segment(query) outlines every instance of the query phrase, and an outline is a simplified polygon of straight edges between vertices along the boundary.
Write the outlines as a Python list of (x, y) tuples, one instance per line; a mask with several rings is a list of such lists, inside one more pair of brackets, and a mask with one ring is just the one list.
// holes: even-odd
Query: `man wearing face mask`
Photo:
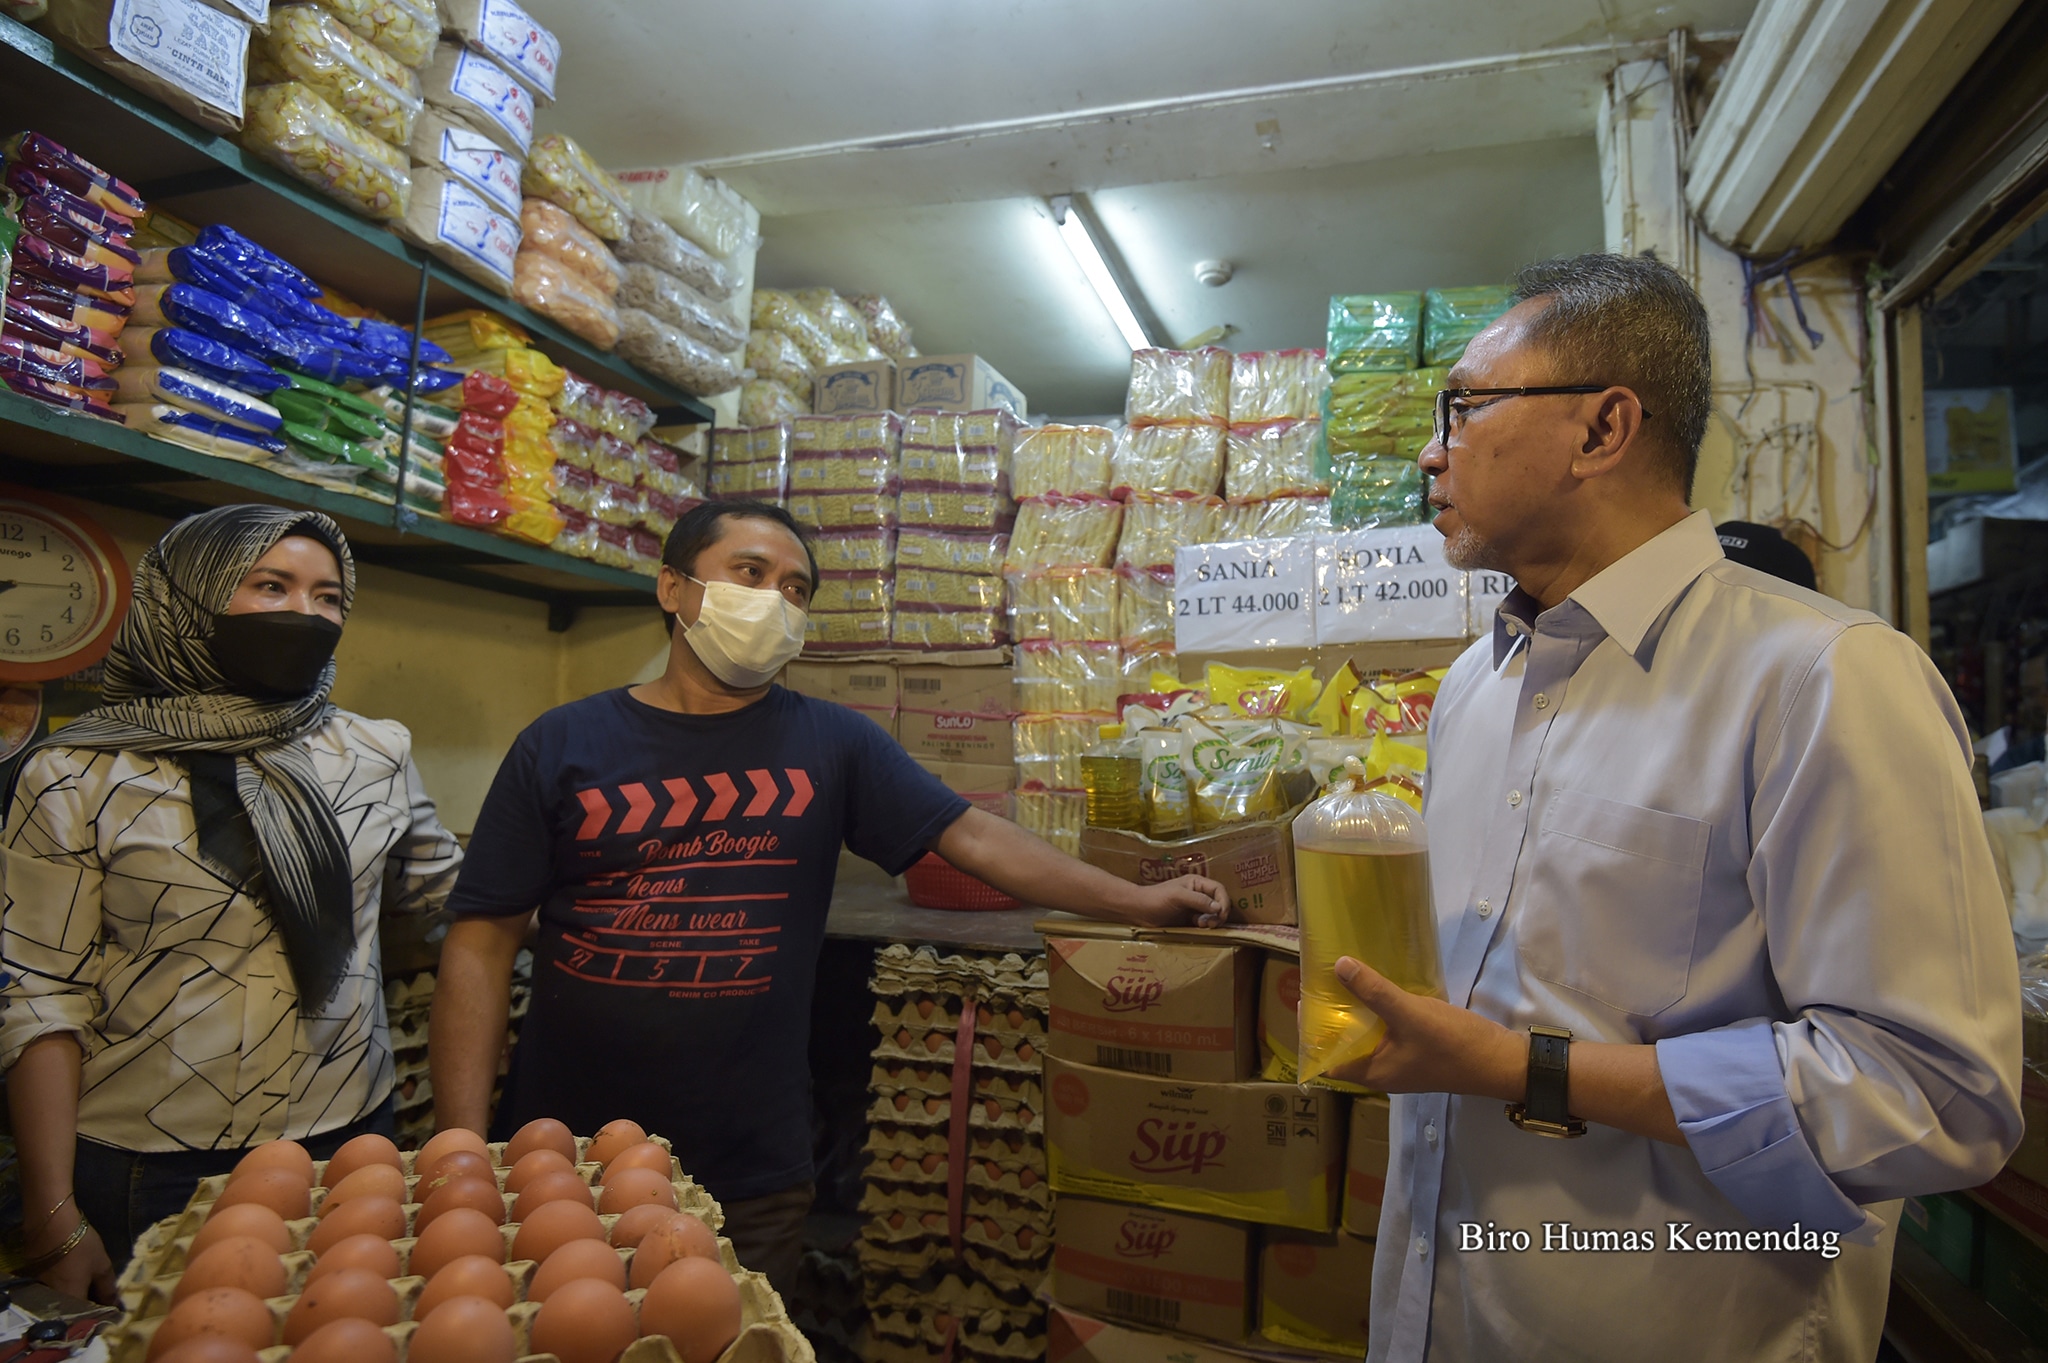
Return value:
[(28, 1264), (17, 1271), (77, 1296), (112, 1301), (113, 1278), (138, 1232), (185, 1206), (198, 1179), (230, 1171), (250, 1147), (275, 1138), (297, 1139), (318, 1159), (359, 1133), (392, 1131), (394, 1068), (383, 1001), (378, 928), (381, 913), (431, 911), (450, 891), (462, 853), (423, 790), (403, 726), (354, 715), (331, 704), (335, 652), (355, 589), (352, 559), (339, 529), (327, 516), (265, 506), (227, 506), (181, 521), (141, 558), (132, 603), (104, 665), (103, 704), (39, 742), (17, 768), (0, 854), (0, 1046), (18, 1152)]
[(898, 874), (927, 850), (1031, 903), (1141, 923), (1220, 922), (1228, 910), (1222, 887), (1201, 877), (1137, 887), (1067, 856), (1013, 823), (974, 809), (916, 764), (884, 731), (856, 712), (771, 685), (800, 649), (816, 568), (803, 533), (783, 509), (759, 503), (713, 503), (688, 512), (670, 534), (656, 591), (673, 633), (667, 670), (658, 681), (603, 693), (549, 712), (522, 734), (504, 762), (477, 821), (467, 866), (450, 904), (458, 919), (445, 943), (430, 1032), (437, 1125), (484, 1130), (506, 1026), (510, 969), (536, 905), (541, 919), (532, 999), (496, 1122), (500, 1136), (539, 1116), (558, 1118), (583, 1135), (621, 1116), (672, 1139), (682, 1167), (720, 1198), (740, 1261), (789, 1287), (812, 1194), (807, 1049), (812, 983), (842, 845)]

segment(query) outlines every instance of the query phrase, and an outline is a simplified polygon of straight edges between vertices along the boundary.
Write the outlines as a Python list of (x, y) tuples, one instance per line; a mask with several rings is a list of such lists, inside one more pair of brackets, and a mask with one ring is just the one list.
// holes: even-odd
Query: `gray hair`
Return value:
[(1712, 400), (1708, 314), (1693, 288), (1673, 268), (1651, 257), (1591, 253), (1530, 264), (1516, 275), (1514, 301), (1550, 300), (1529, 325), (1526, 335), (1560, 362), (1556, 383), (1603, 383), (1629, 388), (1654, 418), (1643, 428), (1669, 456), (1668, 469), (1689, 499)]

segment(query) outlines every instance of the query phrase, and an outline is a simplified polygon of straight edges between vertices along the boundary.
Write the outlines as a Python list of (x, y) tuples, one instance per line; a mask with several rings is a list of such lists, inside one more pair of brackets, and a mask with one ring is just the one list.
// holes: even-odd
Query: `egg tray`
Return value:
[[(951, 1099), (928, 1096), (913, 1100), (910, 1095), (900, 1093), (893, 1096), (878, 1096), (871, 1102), (867, 1115), (870, 1125), (885, 1124), (915, 1128), (943, 1127), (950, 1121)], [(1043, 1136), (1043, 1112), (1023, 1104), (990, 1098), (971, 1100), (967, 1115), (970, 1129), (987, 1129)]]
[[(956, 1054), (955, 1035), (935, 1030), (921, 1034), (900, 1027), (896, 1033), (885, 1034), (880, 1044), (870, 1051), (871, 1058), (888, 1062), (907, 1062), (925, 1065), (952, 1065)], [(977, 1037), (971, 1062), (974, 1068), (996, 1069), (1029, 1074), (1042, 1074), (1043, 1046), (1027, 1040), (1005, 1043), (998, 1037)]]
[[(970, 1132), (969, 1155), (972, 1167), (994, 1165), (1002, 1172), (994, 1181), (1030, 1172), (1034, 1178), (1027, 1184), (1019, 1178), (1019, 1188), (1045, 1184), (1047, 1175), (1043, 1143), (1016, 1132)], [(895, 1127), (872, 1126), (861, 1151), (873, 1155), (891, 1156), (901, 1154), (921, 1161), (927, 1155), (936, 1154), (943, 1160), (949, 1156), (949, 1142), (945, 1133)]]
[(971, 993), (994, 1000), (1014, 999), (1020, 1002), (1033, 991), (1039, 995), (1037, 1010), (1045, 1011), (1043, 997), (1049, 983), (1043, 953), (1026, 957), (1014, 952), (998, 956), (970, 956), (954, 953), (941, 957), (935, 948), (894, 943), (877, 951), (869, 989), (877, 995), (893, 996), (918, 993), (958, 997)]
[[(1012, 1265), (1034, 1265), (1048, 1258), (1053, 1244), (1050, 1229), (1043, 1225), (1003, 1224), (990, 1215), (964, 1217), (962, 1234), (963, 1256), (971, 1257), (977, 1251), (991, 1254)], [(950, 1237), (948, 1217), (942, 1201), (938, 1209), (917, 1210), (902, 1208), (869, 1216), (860, 1231), (863, 1242), (897, 1249), (936, 1241), (950, 1252)]]
[[(918, 1211), (947, 1209), (950, 1200), (948, 1187), (869, 1178), (856, 1210), (870, 1215), (887, 1213), (898, 1208)], [(1032, 1227), (1034, 1231), (1051, 1229), (1050, 1210), (1046, 1204), (1014, 1199), (990, 1190), (965, 1187), (965, 1207), (968, 1216), (992, 1216), (1001, 1221)]]
[[(953, 1262), (950, 1244), (943, 1235), (911, 1242), (885, 1242), (863, 1238), (855, 1246), (864, 1271), (871, 1276), (889, 1275), (914, 1279)], [(963, 1247), (963, 1257), (969, 1269), (988, 1281), (992, 1287), (1001, 1292), (1026, 1295), (1036, 1292), (1045, 1275), (1042, 1267), (1021, 1268), (978, 1247)]]
[(978, 1352), (962, 1341), (957, 1341), (951, 1350), (941, 1350), (920, 1342), (907, 1342), (871, 1335), (863, 1356), (863, 1363), (1012, 1363), (1008, 1360)]
[[(869, 1088), (873, 1095), (891, 1097), (900, 1092), (915, 1096), (951, 1096), (952, 1076), (950, 1067), (920, 1065), (906, 1060), (876, 1063), (871, 1072)], [(1043, 1106), (1043, 1092), (1039, 1076), (1015, 1071), (978, 1070), (972, 1073), (970, 1092), (972, 1096), (1021, 1103), (1035, 1108)]]
[[(1049, 1184), (1042, 1176), (1034, 1176), (1028, 1187), (1019, 1173), (992, 1169), (991, 1163), (970, 1160), (964, 1180), (966, 1189), (1021, 1207), (1049, 1208), (1052, 1200)], [(947, 1185), (951, 1166), (942, 1156), (929, 1171), (924, 1167), (930, 1156), (917, 1160), (901, 1153), (874, 1157), (863, 1169), (862, 1176), (867, 1182), (892, 1187), (920, 1188)]]
[(983, 1317), (983, 1333), (995, 1333), (1003, 1323), (1013, 1328), (1030, 1329), (1043, 1324), (1045, 1303), (1027, 1293), (1003, 1294), (985, 1280), (964, 1277), (953, 1271), (943, 1271), (918, 1280), (891, 1278), (870, 1285), (863, 1298), (870, 1311), (936, 1310), (959, 1317)]
[[(927, 997), (896, 999), (877, 999), (872, 1016), (873, 1024), (885, 1035), (904, 1027), (914, 1031), (937, 1031), (957, 1035), (960, 1023), (959, 1000), (935, 1001)], [(1015, 1005), (1000, 1014), (985, 1005), (977, 1009), (976, 1036), (995, 1035), (1007, 1041), (1031, 1040), (1042, 1049), (1048, 1023), (1041, 1013)]]
[[(1010, 1360), (1042, 1358), (1045, 1347), (1042, 1321), (1035, 1331), (1027, 1325), (1012, 1325), (999, 1314), (990, 1323), (979, 1317), (956, 1317), (946, 1312), (934, 1310), (889, 1310), (870, 1312), (870, 1322), (875, 1338), (903, 1345), (943, 1349), (951, 1339), (956, 1353), (962, 1349), (979, 1356)], [(958, 1319), (957, 1334), (948, 1329), (947, 1321)]]

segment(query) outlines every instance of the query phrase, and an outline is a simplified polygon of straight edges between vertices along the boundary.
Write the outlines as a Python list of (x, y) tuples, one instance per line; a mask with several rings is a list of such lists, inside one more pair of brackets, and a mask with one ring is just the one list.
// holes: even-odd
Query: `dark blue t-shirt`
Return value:
[(789, 1188), (811, 1177), (807, 1044), (814, 977), (842, 844), (896, 875), (968, 808), (869, 719), (844, 707), (776, 688), (747, 708), (721, 715), (685, 715), (649, 706), (616, 689), (547, 712), (514, 741), (480, 813), (449, 908), (458, 916), (509, 916), (540, 908), (531, 1008), (523, 1024), (498, 1124), (511, 1130), (540, 1115), (558, 1118), (583, 1135), (620, 1116), (671, 1139), (683, 1168), (720, 1199), (748, 1199)]

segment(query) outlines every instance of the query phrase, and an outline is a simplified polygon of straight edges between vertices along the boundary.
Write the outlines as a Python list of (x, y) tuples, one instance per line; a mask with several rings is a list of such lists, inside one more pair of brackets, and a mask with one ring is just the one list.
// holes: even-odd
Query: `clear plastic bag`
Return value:
[(869, 338), (876, 347), (891, 357), (909, 357), (915, 354), (910, 326), (903, 321), (886, 298), (878, 295), (849, 295), (846, 300), (858, 310), (866, 321)]
[(1172, 649), (1175, 643), (1174, 611), (1175, 597), (1175, 576), (1172, 569), (1119, 569), (1121, 578), (1118, 599), (1118, 640), (1127, 651), (1149, 649)]
[(1226, 428), (1217, 424), (1128, 426), (1119, 431), (1112, 457), (1111, 484), (1113, 493), (1121, 497), (1132, 493), (1213, 495), (1221, 488), (1225, 460)]
[(598, 428), (629, 445), (636, 445), (654, 428), (656, 421), (652, 408), (642, 399), (614, 390), (603, 390)]
[(589, 286), (609, 300), (618, 295), (622, 280), (620, 265), (605, 245), (559, 205), (540, 198), (528, 197), (522, 202), (521, 223), (522, 231), (521, 252), (538, 252), (556, 260), (582, 276)]
[(789, 488), (792, 493), (803, 494), (868, 492), (881, 493), (894, 491), (896, 484), (894, 461), (887, 452), (880, 451), (838, 453), (816, 457), (796, 455), (791, 460)]
[(1110, 566), (1116, 550), (1126, 510), (1124, 504), (1098, 499), (1068, 498), (1041, 498), (1019, 503), (1017, 520), (1011, 533), (1004, 571), (1013, 574), (1064, 568), (1100, 568)]
[(1424, 296), (1422, 327), (1422, 362), (1425, 367), (1451, 366), (1459, 360), (1471, 340), (1513, 305), (1512, 290), (1505, 286), (1468, 286), (1428, 290)]
[(556, 503), (588, 516), (592, 511), (600, 481), (586, 465), (573, 465), (565, 461), (558, 461), (553, 471)]
[(734, 351), (746, 344), (748, 333), (727, 310), (681, 280), (645, 263), (626, 264), (617, 300), (623, 306), (636, 307), (667, 322), (721, 353)]
[(815, 529), (828, 531), (893, 529), (896, 525), (897, 501), (895, 495), (886, 493), (856, 493), (858, 494), (793, 495), (788, 498), (787, 509), (799, 523)]
[(1011, 411), (999, 408), (964, 412), (914, 409), (904, 414), (902, 421), (902, 441), (904, 445), (931, 449), (988, 451), (1003, 456), (1005, 468), (1023, 424)]
[(899, 606), (919, 606), (981, 610), (994, 610), (1002, 606), (1004, 587), (1000, 575), (974, 574), (916, 568), (899, 570), (896, 583), (896, 600)]
[(1341, 295), (1330, 298), (1326, 355), (1327, 368), (1332, 375), (1417, 369), (1420, 361), (1422, 296), (1418, 291), (1379, 295)]
[(251, 46), (249, 81), (257, 86), (298, 81), (321, 95), (339, 114), (394, 147), (407, 147), (424, 102), (418, 77), (410, 68), (354, 33), (335, 16), (316, 4), (291, 4), (272, 10), (269, 32), (257, 35)]
[(1015, 517), (1015, 505), (1008, 497), (999, 493), (916, 489), (898, 494), (898, 518), (902, 526), (957, 530), (1008, 530)]
[(555, 257), (534, 250), (521, 250), (516, 258), (513, 291), (514, 298), (602, 350), (612, 350), (621, 339), (621, 315), (611, 302), (587, 277)]
[(1354, 455), (1397, 455), (1415, 459), (1432, 437), (1435, 392), (1447, 384), (1447, 369), (1416, 369), (1399, 373), (1357, 373), (1334, 377), (1323, 399), (1324, 437), (1331, 461)]
[(891, 640), (896, 647), (933, 650), (992, 648), (1007, 642), (1001, 611), (994, 609), (982, 610), (912, 608), (897, 610)]
[(318, 0), (356, 35), (367, 40), (408, 68), (421, 68), (431, 59), (442, 29), (435, 5), (414, 0)]
[(1018, 705), (1023, 714), (1086, 713), (1115, 714), (1117, 697), (1122, 693), (1120, 647), (1110, 643), (1064, 643), (1034, 641), (1018, 644), (1016, 658)]
[(1119, 583), (1116, 573), (1106, 569), (1067, 569), (1015, 575), (1009, 578), (1013, 637), (1020, 640), (1051, 640), (1061, 642), (1113, 642), (1119, 638)]
[(671, 497), (703, 499), (703, 490), (693, 474), (685, 470), (685, 458), (674, 448), (651, 438), (644, 438), (636, 444), (642, 463), (642, 480), (650, 489)]
[(1328, 510), (1335, 529), (1359, 529), (1422, 524), (1426, 518), (1426, 488), (1417, 462), (1397, 456), (1366, 456), (1338, 461)]
[(811, 547), (820, 572), (891, 572), (895, 567), (895, 536), (885, 528), (820, 534), (813, 537)]
[[(641, 462), (638, 446), (609, 431), (600, 431), (594, 444), (591, 467), (601, 477), (625, 484), (636, 484), (639, 480)], [(508, 420), (508, 435), (513, 424)]]
[(1085, 823), (1086, 794), (1081, 791), (1047, 790), (1018, 790), (1015, 795), (1016, 823), (1071, 856), (1079, 856), (1080, 836)]
[(1007, 461), (999, 451), (955, 448), (940, 449), (906, 444), (901, 450), (898, 466), (904, 485), (978, 490), (992, 493), (1008, 491)]
[(595, 556), (597, 541), (595, 523), (585, 510), (567, 505), (558, 499), (554, 508), (564, 525), (551, 546), (557, 551), (576, 557), (589, 559)]
[(687, 283), (707, 297), (720, 302), (729, 301), (737, 290), (738, 282), (726, 266), (651, 214), (636, 210), (630, 215), (628, 236), (613, 248), (622, 260), (648, 264)]
[(596, 483), (589, 510), (591, 515), (601, 523), (619, 526), (632, 527), (641, 523), (644, 515), (644, 498), (640, 489), (599, 477)]
[(787, 385), (772, 379), (757, 378), (746, 382), (742, 387), (738, 411), (740, 421), (750, 426), (765, 426), (790, 421), (809, 412), (809, 404), (806, 398)]
[(756, 329), (748, 332), (744, 358), (745, 365), (759, 378), (781, 383), (791, 391), (811, 392), (815, 373), (813, 366), (793, 340), (777, 330)]
[(815, 319), (834, 345), (849, 361), (880, 358), (880, 352), (873, 344), (865, 321), (858, 310), (830, 288), (808, 288), (794, 291), (789, 296)]
[(1109, 496), (1111, 460), (1116, 440), (1115, 432), (1108, 427), (1081, 425), (1049, 425), (1020, 431), (1012, 459), (1012, 490), (1017, 497), (1070, 496)]
[(1232, 425), (1229, 429), (1224, 487), (1231, 500), (1256, 500), (1291, 495), (1329, 495), (1331, 483), (1317, 473), (1321, 424), (1316, 420), (1270, 422), (1262, 425)]
[(1294, 536), (1333, 529), (1329, 497), (1295, 497), (1289, 496), (1265, 501), (1227, 504), (1223, 509), (1218, 539), (1224, 541)]
[(367, 217), (386, 221), (403, 218), (410, 203), (411, 181), (409, 157), (341, 116), (317, 92), (300, 82), (261, 86), (246, 93), (243, 145), (306, 183)]
[(1125, 505), (1122, 532), (1116, 549), (1115, 566), (1137, 568), (1172, 567), (1179, 546), (1217, 542), (1223, 535), (1223, 505), (1219, 498), (1137, 496)]
[(712, 498), (722, 500), (761, 500), (781, 503), (786, 493), (786, 468), (772, 463), (716, 463), (710, 469), (708, 487)]
[(902, 437), (903, 421), (892, 412), (798, 416), (790, 422), (790, 442), (793, 455), (811, 457), (838, 454), (864, 454), (879, 452), (893, 457)]
[(839, 574), (826, 573), (815, 586), (809, 609), (816, 612), (858, 612), (885, 609), (891, 601), (892, 575), (885, 572)]
[(553, 132), (536, 138), (531, 147), (520, 179), (525, 194), (551, 202), (570, 213), (584, 228), (606, 241), (618, 242), (628, 236), (631, 209), (622, 188), (572, 138)]
[(1100, 730), (1106, 719), (1088, 715), (1050, 714), (1026, 714), (1013, 719), (1013, 743), (1019, 783), (1035, 782), (1050, 789), (1072, 789), (1082, 787), (1082, 757), (1101, 742)]
[(1245, 352), (1234, 355), (1230, 396), (1230, 420), (1233, 425), (1314, 417), (1318, 415), (1319, 376), (1323, 371), (1323, 352), (1304, 348), (1274, 351)]
[(626, 571), (635, 571), (636, 565), (632, 544), (632, 531), (628, 527), (609, 524), (593, 519), (595, 540), (591, 557), (596, 562)]
[(844, 362), (847, 358), (816, 319), (788, 293), (778, 290), (757, 288), (752, 296), (750, 321), (753, 328), (779, 331), (791, 339), (814, 368)]
[(904, 568), (916, 568), (958, 573), (997, 574), (1002, 571), (1010, 537), (999, 532), (958, 534), (922, 529), (907, 529), (900, 533), (897, 543), (897, 562)]
[(724, 260), (753, 247), (758, 240), (749, 225), (746, 203), (728, 187), (685, 166), (628, 170), (614, 175), (636, 210), (653, 215), (718, 259)]
[(1158, 422), (1203, 422), (1219, 425), (1228, 422), (1232, 363), (1231, 352), (1214, 346), (1191, 351), (1148, 349), (1133, 352), (1125, 421), (1134, 424)]
[(620, 310), (620, 333), (616, 352), (645, 371), (700, 397), (711, 397), (740, 385), (743, 374), (729, 359), (640, 309), (626, 308)]
[(551, 399), (551, 404), (560, 415), (595, 431), (603, 422), (603, 390), (601, 386), (583, 378), (573, 371), (564, 370), (561, 388)]
[(893, 611), (886, 608), (861, 612), (833, 613), (813, 611), (806, 616), (806, 652), (848, 652), (886, 649), (891, 643)]

